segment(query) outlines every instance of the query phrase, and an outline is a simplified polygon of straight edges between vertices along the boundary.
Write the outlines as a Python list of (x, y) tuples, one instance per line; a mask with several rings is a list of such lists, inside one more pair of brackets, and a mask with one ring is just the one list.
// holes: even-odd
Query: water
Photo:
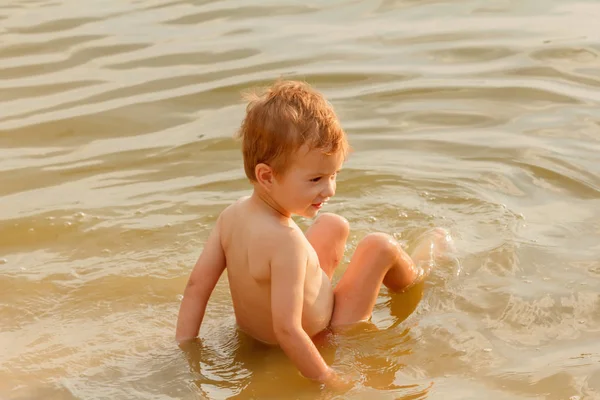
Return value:
[(302, 380), (282, 354), (262, 348), (235, 333), (226, 282), (222, 281), (214, 293), (201, 334), (203, 343), (183, 352), (173, 344), (177, 310), (187, 276), (220, 209), (250, 190), (243, 173), (238, 142), (232, 139), (244, 112), (240, 91), (282, 76), (307, 80), (325, 93), (336, 108), (355, 150), (340, 176), (337, 195), (326, 211), (342, 213), (352, 224), (349, 253), (366, 233), (379, 230), (393, 234), (410, 248), (419, 234), (433, 225), (450, 229), (459, 247), (462, 270), (440, 265), (424, 288), (423, 299), (407, 320), (420, 288), (401, 299), (382, 291), (373, 319), (379, 333), (360, 327), (321, 348), (327, 360), (361, 381), (345, 398), (513, 399), (600, 399), (600, 132), (600, 3), (591, 0), (455, 1), (418, 0), (269, 2), (168, 0), (37, 1), (6, 0), (0, 10), (0, 397), (7, 399), (76, 399), (315, 398), (320, 390)]

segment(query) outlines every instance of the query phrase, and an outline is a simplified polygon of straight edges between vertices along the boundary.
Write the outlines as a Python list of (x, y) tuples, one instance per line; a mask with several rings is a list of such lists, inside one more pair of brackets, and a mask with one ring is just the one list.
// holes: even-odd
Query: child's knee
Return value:
[(332, 213), (324, 213), (319, 216), (315, 222), (315, 224), (323, 224), (329, 232), (336, 237), (344, 238), (342, 239), (346, 240), (349, 235), (350, 230), (349, 223), (346, 219), (336, 214)]
[(391, 236), (387, 234), (378, 232), (376, 233), (371, 233), (365, 236), (359, 244), (363, 251), (367, 253), (372, 257), (376, 257), (387, 264), (397, 260), (401, 252), (401, 248), (398, 242)]

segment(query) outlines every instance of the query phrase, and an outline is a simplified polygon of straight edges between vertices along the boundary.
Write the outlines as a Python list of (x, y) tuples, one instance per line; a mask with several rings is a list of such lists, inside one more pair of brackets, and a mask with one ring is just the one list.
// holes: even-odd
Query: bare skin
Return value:
[(291, 218), (292, 213), (314, 218), (323, 204), (335, 194), (335, 178), (342, 161), (340, 157), (325, 155), (318, 150), (302, 149), (287, 172), (278, 175), (265, 164), (256, 165), (257, 180), (252, 196), (240, 199), (222, 212), (189, 279), (179, 313), (176, 336), (179, 342), (197, 337), (208, 299), (221, 275), (226, 269), (238, 327), (247, 334), (265, 343), (279, 345), (305, 377), (333, 386), (339, 386), (339, 377), (323, 360), (312, 339), (326, 328), (343, 326), (366, 320), (370, 317), (382, 283), (393, 291), (402, 291), (423, 277), (417, 265), (438, 255), (431, 251), (443, 252), (449, 243), (444, 230), (435, 230), (417, 247), (412, 259), (391, 236), (381, 233), (368, 234), (358, 245), (347, 269), (334, 290), (330, 279), (343, 256), (349, 232), (348, 222), (336, 214), (321, 214), (304, 234)]
[[(309, 336), (313, 336), (328, 326), (333, 307), (333, 289), (327, 276), (319, 267), (318, 257), (299, 227), (291, 219), (286, 225), (277, 219), (269, 219), (270, 210), (252, 198), (245, 198), (229, 208), (222, 216), (222, 242), (225, 255), (228, 262), (227, 273), (238, 326), (242, 330), (257, 339), (268, 344), (278, 344), (272, 305), (281, 297), (270, 283), (274, 280), (290, 281), (281, 289), (288, 290), (300, 281), (297, 289), (301, 289), (302, 327)], [(292, 282), (292, 268), (287, 268), (287, 264), (301, 264), (296, 272), (302, 272), (304, 276)]]

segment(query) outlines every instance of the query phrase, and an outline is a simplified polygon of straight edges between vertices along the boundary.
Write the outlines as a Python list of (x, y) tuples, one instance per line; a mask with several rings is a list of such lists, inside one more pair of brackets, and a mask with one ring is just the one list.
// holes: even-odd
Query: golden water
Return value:
[(455, 0), (305, 1), (95, 0), (4, 0), (0, 8), (0, 399), (76, 399), (315, 398), (320, 390), (302, 379), (281, 353), (258, 347), (235, 332), (226, 282), (221, 282), (211, 301), (199, 345), (184, 352), (173, 343), (178, 304), (187, 276), (220, 209), (250, 189), (243, 175), (239, 145), (232, 137), (244, 113), (239, 91), (283, 76), (304, 79), (325, 93), (338, 111), (355, 151), (340, 176), (337, 195), (326, 211), (341, 213), (353, 224), (349, 254), (363, 235), (374, 230), (393, 233), (410, 248), (418, 234), (430, 226), (446, 226), (456, 238), (462, 266), (440, 265), (426, 285), (421, 303), (408, 319), (402, 318), (409, 305), (383, 290), (372, 320), (380, 332), (358, 328), (321, 348), (328, 362), (358, 378), (359, 384), (344, 398), (526, 399), (600, 399), (600, 3), (593, 0)]

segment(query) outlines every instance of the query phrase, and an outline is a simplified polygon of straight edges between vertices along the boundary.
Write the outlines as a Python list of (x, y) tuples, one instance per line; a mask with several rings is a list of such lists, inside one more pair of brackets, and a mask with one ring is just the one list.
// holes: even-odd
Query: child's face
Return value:
[(272, 194), (275, 201), (290, 213), (310, 218), (316, 216), (320, 208), (335, 194), (336, 186), (336, 177), (344, 161), (342, 154), (326, 155), (319, 149), (310, 150), (306, 147), (301, 147), (284, 174), (276, 179)]

